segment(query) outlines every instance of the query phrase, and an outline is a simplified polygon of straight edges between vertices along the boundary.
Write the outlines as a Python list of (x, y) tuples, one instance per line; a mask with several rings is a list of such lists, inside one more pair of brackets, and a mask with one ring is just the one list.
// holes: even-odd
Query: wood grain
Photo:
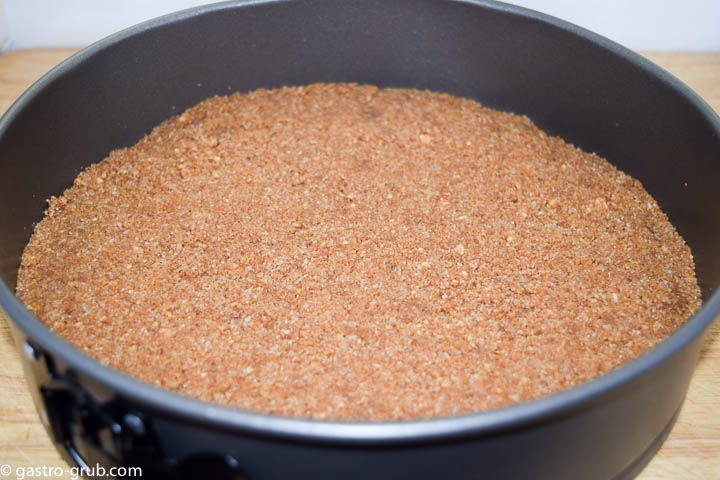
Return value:
[[(720, 478), (720, 415), (716, 413), (720, 406), (720, 324), (716, 321), (706, 336), (704, 348), (685, 403), (675, 427), (660, 451), (638, 478), (642, 480), (715, 480)], [(56, 466), (67, 468), (50, 442), (37, 416), (22, 373), (22, 368), (4, 317), (0, 322), (0, 464), (8, 464), (13, 467)], [(0, 111), (5, 111), (16, 98), (34, 81), (52, 67), (76, 51), (71, 49), (37, 49), (11, 52), (0, 56)], [(648, 58), (671, 72), (691, 87), (716, 110), (720, 112), (720, 54), (684, 53), (644, 53)], [(52, 478), (70, 479), (69, 475)]]

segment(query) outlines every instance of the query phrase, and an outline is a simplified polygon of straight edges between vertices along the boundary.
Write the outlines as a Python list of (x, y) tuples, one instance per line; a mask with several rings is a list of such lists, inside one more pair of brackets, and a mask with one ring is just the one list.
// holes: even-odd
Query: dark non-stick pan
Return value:
[[(185, 11), (143, 24), (110, 37), (74, 55), (33, 85), (0, 120), (0, 303), (10, 319), (39, 413), (58, 449), (72, 465), (142, 466), (144, 478), (357, 479), (485, 478), (490, 479), (608, 479), (633, 477), (653, 455), (673, 425), (698, 357), (702, 335), (720, 309), (720, 295), (714, 291), (720, 280), (720, 143), (720, 121), (706, 104), (669, 74), (619, 45), (559, 20), (508, 5), (483, 1), (404, 0), (263, 1), (225, 3)], [(704, 301), (702, 309), (666, 341), (632, 362), (597, 379), (552, 396), (506, 408), (464, 416), (419, 421), (346, 423), (268, 416), (204, 403), (153, 387), (100, 364), (54, 335), (13, 296), (20, 255), (50, 196), (60, 194), (82, 168), (103, 158), (110, 150), (135, 143), (157, 123), (212, 95), (320, 81), (346, 81), (437, 90), (476, 99), (489, 106), (527, 115), (542, 128), (602, 157), (642, 181), (692, 248)]]

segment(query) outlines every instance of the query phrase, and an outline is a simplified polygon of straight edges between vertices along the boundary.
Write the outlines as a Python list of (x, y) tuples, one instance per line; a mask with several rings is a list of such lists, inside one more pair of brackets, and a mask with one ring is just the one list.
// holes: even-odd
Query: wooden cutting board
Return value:
[[(676, 425), (662, 448), (640, 476), (640, 480), (716, 480), (720, 479), (720, 322), (716, 321), (707, 335), (704, 348), (686, 400)], [(0, 322), (0, 466), (9, 464), (12, 468), (45, 466), (67, 468), (55, 450), (39, 421), (24, 379), (20, 363), (4, 317)], [(0, 56), (0, 111), (4, 112), (25, 89), (45, 72), (76, 51), (71, 49), (37, 49), (11, 52)], [(716, 111), (720, 111), (720, 54), (680, 53), (645, 53), (647, 57), (676, 75), (704, 98)], [(72, 478), (68, 475), (51, 477), (64, 480)], [(8, 477), (0, 474), (0, 478), (16, 478), (15, 473)]]

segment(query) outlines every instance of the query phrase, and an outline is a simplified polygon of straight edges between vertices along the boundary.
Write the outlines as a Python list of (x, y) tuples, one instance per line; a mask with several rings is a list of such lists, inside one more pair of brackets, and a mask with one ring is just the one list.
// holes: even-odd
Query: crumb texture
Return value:
[(163, 123), (131, 148), (113, 150), (106, 159), (85, 169), (60, 197), (52, 198), (22, 257), (17, 293), (33, 312), (63, 338), (105, 363), (147, 381), (192, 397), (246, 409), (300, 417), (365, 420), (425, 418), (467, 413), (532, 399), (564, 389), (609, 371), (652, 347), (687, 320), (701, 304), (691, 252), (641, 184), (604, 160), (539, 131), (527, 118), (488, 109), (471, 100), (431, 92), (344, 84), (316, 84), (211, 98)]

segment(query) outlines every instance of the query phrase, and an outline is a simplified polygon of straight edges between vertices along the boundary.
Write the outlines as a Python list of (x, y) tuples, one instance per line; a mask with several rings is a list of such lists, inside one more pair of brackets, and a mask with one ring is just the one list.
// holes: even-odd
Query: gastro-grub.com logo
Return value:
[(96, 478), (103, 477), (112, 477), (116, 478), (131, 477), (138, 478), (142, 477), (142, 471), (141, 467), (111, 467), (107, 468), (100, 465), (96, 465), (91, 467), (66, 467), (41, 465), (41, 466), (14, 466), (7, 464), (0, 464), (0, 478), (5, 479), (23, 480), (27, 479), (36, 478), (48, 479), (55, 478), (69, 478), (73, 480), (78, 480), (83, 476)]

